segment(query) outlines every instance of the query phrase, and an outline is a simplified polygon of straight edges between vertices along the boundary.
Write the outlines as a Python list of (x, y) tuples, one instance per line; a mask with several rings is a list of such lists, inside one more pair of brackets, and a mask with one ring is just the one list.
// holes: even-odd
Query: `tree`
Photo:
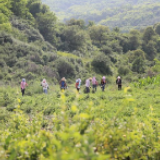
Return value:
[(41, 2), (37, 1), (32, 3), (31, 3), (29, 7), (29, 10), (31, 14), (35, 17), (37, 13), (40, 13), (42, 9), (42, 5)]
[(93, 67), (95, 71), (95, 72), (99, 73), (104, 74), (112, 75), (112, 72), (110, 66), (110, 62), (109, 58), (105, 55), (103, 54), (99, 54), (101, 55), (96, 56), (93, 60), (91, 64)]
[(67, 62), (64, 58), (61, 58), (55, 61), (55, 65), (60, 76), (61, 77), (63, 77), (70, 78), (75, 76), (75, 68), (72, 64)]
[(157, 23), (155, 27), (155, 31), (159, 36), (160, 34), (160, 23), (159, 23), (158, 24)]
[(147, 54), (147, 59), (149, 60), (153, 60), (155, 57), (157, 53), (156, 49), (155, 46), (156, 48), (156, 43), (155, 42), (151, 40), (152, 41), (149, 41), (146, 45), (144, 42), (142, 47), (143, 49)]
[(148, 43), (152, 38), (155, 34), (155, 33), (152, 27), (147, 27), (144, 32), (143, 37), (143, 41), (144, 39), (145, 43)]
[(139, 57), (140, 58), (144, 60), (145, 60), (145, 55), (144, 51), (143, 51), (139, 49), (137, 50), (128, 52), (128, 57), (130, 62), (132, 62)]
[(105, 52), (105, 55), (109, 55), (113, 53), (112, 50), (113, 49), (107, 46), (102, 46), (101, 50), (104, 54)]
[(104, 45), (108, 37), (107, 35), (109, 31), (109, 28), (105, 26), (99, 25), (98, 26), (94, 26), (90, 27), (89, 31), (91, 39), (93, 42), (93, 44), (98, 45), (96, 46), (101, 47), (103, 43)]
[(136, 50), (140, 45), (140, 34), (137, 30), (133, 30), (130, 32), (129, 41), (129, 46), (130, 50)]
[(78, 19), (78, 20), (73, 18), (69, 20), (66, 22), (66, 25), (71, 26), (76, 25), (80, 27), (82, 29), (86, 28), (85, 27), (85, 23), (84, 20), (80, 19)]
[(145, 71), (144, 66), (144, 61), (141, 57), (137, 57), (139, 58), (135, 59), (132, 65), (132, 71), (139, 73), (144, 73), (144, 69)]
[(10, 14), (11, 16), (10, 5), (10, 1), (8, 1), (0, 0), (0, 30), (4, 30), (8, 31), (11, 30), (11, 26), (9, 20)]
[(95, 25), (95, 22), (93, 21), (88, 21), (88, 27), (91, 27)]
[(79, 50), (79, 51), (83, 50), (88, 46), (86, 45), (90, 45), (91, 41), (89, 36), (86, 31), (81, 30), (78, 26), (66, 26), (63, 30), (61, 35), (61, 39), (63, 43), (60, 47), (60, 49), (66, 50), (69, 51)]
[(24, 17), (24, 15), (27, 14), (25, 13), (29, 11), (27, 7), (26, 8), (27, 2), (27, 0), (11, 0), (11, 11), (17, 16)]
[(38, 13), (37, 16), (36, 20), (38, 25), (38, 29), (39, 29), (41, 34), (42, 34), (46, 41), (50, 42), (52, 44), (56, 44), (56, 21), (57, 19), (55, 15), (51, 12), (46, 12), (48, 13)]

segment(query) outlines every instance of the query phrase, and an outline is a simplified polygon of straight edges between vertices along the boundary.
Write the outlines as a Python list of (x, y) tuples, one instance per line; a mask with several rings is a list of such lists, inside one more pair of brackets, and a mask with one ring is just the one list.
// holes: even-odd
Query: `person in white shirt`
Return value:
[(92, 79), (93, 78), (90, 78), (86, 80), (86, 85), (85, 83), (86, 89), (86, 93), (89, 93), (90, 91), (90, 83)]

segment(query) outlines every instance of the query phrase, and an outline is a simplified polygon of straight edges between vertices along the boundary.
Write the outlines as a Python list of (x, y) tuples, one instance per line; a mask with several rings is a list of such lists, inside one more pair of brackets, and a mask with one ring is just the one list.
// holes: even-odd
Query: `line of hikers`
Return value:
[[(91, 81), (92, 83), (92, 88), (93, 90), (91, 91), (95, 92), (97, 91), (98, 81), (97, 82), (96, 77), (92, 77), (94, 78), (88, 78), (86, 81), (85, 85), (86, 89), (86, 93), (89, 93), (90, 91), (91, 85)], [(43, 87), (43, 91), (46, 95), (48, 92), (49, 86), (46, 80), (47, 79), (43, 79), (41, 83), (42, 89)], [(59, 85), (60, 83), (60, 89), (63, 90), (67, 89), (67, 85), (65, 77), (64, 77), (60, 80)], [(25, 82), (27, 81), (23, 78), (21, 83), (21, 87), (22, 97), (25, 93), (25, 88), (29, 85)], [(106, 82), (106, 78), (104, 75), (101, 80), (100, 85), (103, 92), (105, 89)], [(122, 86), (122, 81), (120, 76), (118, 76), (116, 80), (116, 84), (118, 85), (118, 90), (121, 90)], [(81, 80), (79, 77), (76, 81), (76, 82), (75, 86), (78, 92), (79, 92), (79, 91), (81, 87)]]
[[(86, 93), (89, 93), (90, 91), (91, 85), (92, 83), (92, 91), (95, 92), (97, 91), (98, 84), (98, 80), (97, 82), (96, 77), (92, 77), (94, 78), (88, 78), (86, 81), (85, 85), (86, 89)], [(107, 77), (103, 76), (100, 83), (101, 88), (104, 93), (106, 82), (106, 78)], [(122, 81), (120, 76), (118, 76), (116, 80), (116, 84), (118, 85), (118, 90), (121, 90), (122, 86)], [(76, 87), (78, 92), (79, 92), (81, 83), (81, 79), (80, 78), (76, 80)]]

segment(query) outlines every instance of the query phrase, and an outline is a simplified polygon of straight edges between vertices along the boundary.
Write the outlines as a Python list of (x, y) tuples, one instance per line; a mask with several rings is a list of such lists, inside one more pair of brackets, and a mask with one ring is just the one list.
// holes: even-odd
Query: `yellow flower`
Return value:
[(17, 99), (20, 104), (21, 100), (19, 99)]

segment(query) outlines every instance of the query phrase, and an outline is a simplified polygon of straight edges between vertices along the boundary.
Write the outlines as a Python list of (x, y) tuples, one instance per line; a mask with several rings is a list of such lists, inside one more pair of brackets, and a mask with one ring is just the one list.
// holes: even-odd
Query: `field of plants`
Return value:
[[(0, 88), (0, 159), (3, 160), (83, 160), (152, 160), (159, 160), (160, 154), (160, 109), (159, 105), (160, 101), (160, 86), (158, 82), (159, 76), (153, 80), (150, 78), (142, 80), (136, 84), (130, 84), (130, 86), (123, 86), (123, 90), (118, 91), (116, 86), (112, 85), (107, 86), (105, 92), (102, 92), (99, 87), (97, 93), (83, 94), (83, 86), (79, 95), (71, 85), (65, 92), (61, 92), (58, 87), (51, 86), (48, 95), (42, 94), (41, 87), (39, 86), (31, 87), (26, 89), (26, 94), (23, 98), (19, 88), (6, 86)], [(144, 82), (142, 86), (139, 85), (143, 80)]]

